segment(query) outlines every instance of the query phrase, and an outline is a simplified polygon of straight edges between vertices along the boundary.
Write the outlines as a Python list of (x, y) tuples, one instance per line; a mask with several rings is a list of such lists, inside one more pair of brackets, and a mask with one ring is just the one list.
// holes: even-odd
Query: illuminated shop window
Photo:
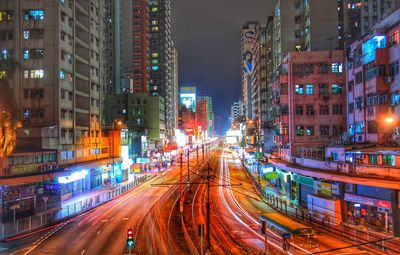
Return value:
[(29, 20), (43, 20), (44, 18), (44, 10), (40, 9), (35, 9), (37, 10), (29, 10), (25, 11), (24, 18), (24, 20), (28, 21)]

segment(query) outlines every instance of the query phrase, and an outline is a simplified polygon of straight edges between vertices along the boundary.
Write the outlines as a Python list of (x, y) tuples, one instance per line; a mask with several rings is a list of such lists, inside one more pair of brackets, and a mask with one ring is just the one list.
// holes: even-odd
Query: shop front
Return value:
[(73, 172), (66, 176), (58, 177), (58, 183), (60, 184), (61, 196), (61, 200), (63, 201), (70, 198), (75, 195), (80, 193), (86, 190), (90, 190), (90, 174), (88, 170), (85, 169), (83, 170)]
[(308, 195), (311, 194), (311, 195), (315, 193), (314, 186), (314, 179), (310, 177), (302, 176), (303, 175), (294, 174), (293, 177), (294, 182), (296, 183), (296, 187), (297, 191), (296, 198), (293, 202), (298, 205), (302, 207), (307, 208), (308, 206)]
[(392, 208), (391, 201), (378, 199), (345, 193), (344, 198), (347, 204), (347, 216), (346, 218), (347, 222), (357, 225), (368, 227), (372, 228), (378, 231), (393, 231)]
[(91, 189), (94, 189), (102, 186), (102, 179), (103, 167), (99, 167), (95, 168), (92, 168), (90, 172), (91, 173), (90, 184)]

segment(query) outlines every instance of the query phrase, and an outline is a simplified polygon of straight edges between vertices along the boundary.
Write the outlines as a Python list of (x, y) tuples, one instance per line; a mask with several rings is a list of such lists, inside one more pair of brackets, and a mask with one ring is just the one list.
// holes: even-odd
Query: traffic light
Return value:
[(128, 229), (127, 232), (127, 246), (130, 248), (134, 246), (135, 244), (135, 243), (133, 235), (133, 229)]

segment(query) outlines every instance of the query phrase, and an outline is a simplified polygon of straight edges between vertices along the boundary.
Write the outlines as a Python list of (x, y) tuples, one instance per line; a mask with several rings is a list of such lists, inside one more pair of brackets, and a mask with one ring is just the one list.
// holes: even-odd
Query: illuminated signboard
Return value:
[(195, 113), (196, 109), (196, 94), (194, 93), (181, 93), (180, 96), (180, 102), (181, 104), (186, 106), (187, 109), (192, 109)]
[(74, 172), (68, 176), (58, 177), (58, 183), (64, 184), (73, 182), (79, 180), (84, 179), (88, 173), (88, 171), (86, 170), (80, 170), (82, 171)]

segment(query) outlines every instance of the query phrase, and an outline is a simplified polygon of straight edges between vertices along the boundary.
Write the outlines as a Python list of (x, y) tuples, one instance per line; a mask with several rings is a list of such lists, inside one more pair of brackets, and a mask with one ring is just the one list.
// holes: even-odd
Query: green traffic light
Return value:
[(135, 244), (134, 240), (132, 239), (128, 239), (127, 242), (128, 247), (133, 247)]

